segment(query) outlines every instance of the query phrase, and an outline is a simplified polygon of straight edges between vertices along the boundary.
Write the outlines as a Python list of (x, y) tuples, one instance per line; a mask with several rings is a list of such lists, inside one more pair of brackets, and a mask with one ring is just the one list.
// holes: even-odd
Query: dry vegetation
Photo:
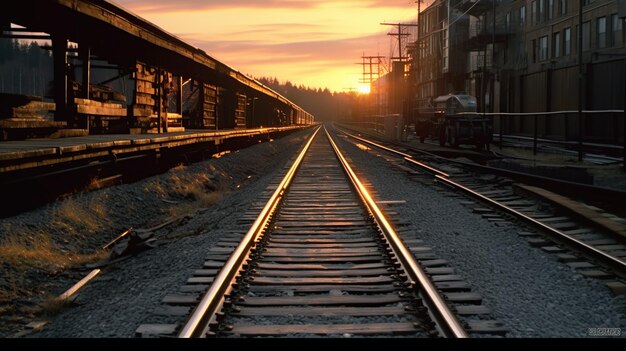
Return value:
[(186, 168), (184, 165), (180, 165), (170, 170), (167, 180), (156, 180), (149, 183), (144, 187), (144, 192), (156, 194), (165, 201), (173, 203), (169, 210), (169, 215), (173, 217), (192, 212), (200, 208), (204, 208), (212, 205), (222, 199), (226, 192), (226, 187), (221, 180), (227, 177), (225, 173), (218, 171), (215, 167), (210, 166), (207, 172), (190, 174), (185, 172)]
[[(1, 327), (2, 322), (19, 323), (35, 316), (53, 316), (64, 308), (66, 303), (57, 299), (51, 288), (58, 290), (75, 280), (78, 273), (67, 270), (105, 259), (110, 252), (98, 249), (119, 232), (119, 227), (129, 223), (119, 223), (120, 218), (128, 218), (123, 212), (132, 212), (130, 219), (134, 226), (148, 227), (159, 224), (165, 220), (163, 215), (177, 217), (211, 206), (224, 197), (229, 190), (232, 179), (223, 169), (210, 165), (202, 169), (180, 165), (159, 176), (145, 182), (142, 188), (138, 188), (135, 193), (125, 194), (122, 198), (114, 191), (104, 189), (86, 194), (76, 194), (42, 209), (39, 221), (8, 221), (0, 224), (0, 338), (9, 326)], [(52, 275), (57, 280), (67, 280), (61, 287), (50, 282)], [(245, 163), (237, 166), (246, 169), (253, 166)]]
[(73, 237), (84, 237), (95, 233), (101, 230), (108, 222), (108, 214), (106, 208), (106, 199), (103, 199), (101, 195), (93, 198), (87, 207), (80, 204), (76, 201), (70, 198), (63, 201), (53, 209), (52, 214), (51, 226), (61, 229), (67, 234)]
[(70, 302), (65, 300), (60, 299), (55, 296), (50, 296), (43, 301), (40, 305), (41, 311), (44, 316), (54, 316), (61, 312), (64, 308), (70, 304)]
[[(107, 205), (111, 202), (106, 192), (92, 197), (87, 206), (72, 198), (61, 201), (50, 210), (48, 223), (42, 225), (16, 228), (5, 225), (3, 229), (4, 236), (0, 238), (0, 261), (13, 267), (35, 268), (54, 273), (101, 259), (107, 253), (99, 252), (89, 254), (81, 253), (80, 246), (83, 239), (103, 232), (111, 226)], [(185, 166), (181, 165), (169, 171), (167, 178), (148, 182), (143, 191), (172, 202), (168, 211), (171, 216), (181, 215), (214, 204), (224, 196), (226, 188), (218, 179), (225, 179), (226, 175), (213, 167), (208, 168), (208, 172), (188, 174)], [(58, 235), (52, 233), (63, 233)]]
[(22, 315), (28, 315), (42, 311), (49, 316), (63, 307), (49, 298), (41, 307), (33, 304), (16, 303), (45, 293), (45, 289), (38, 286), (40, 279), (59, 274), (65, 270), (107, 258), (108, 252), (101, 250), (85, 253), (81, 246), (84, 238), (101, 232), (107, 223), (107, 213), (105, 203), (95, 196), (88, 206), (82, 206), (75, 200), (70, 198), (62, 201), (56, 206), (50, 209), (47, 222), (35, 225), (15, 226), (4, 224), (2, 230), (3, 234), (0, 238), (0, 281), (0, 315), (6, 314), (10, 316), (16, 312), (16, 317)]
[(7, 263), (17, 268), (24, 266), (47, 270), (52, 273), (77, 265), (81, 265), (102, 257), (102, 254), (82, 254), (61, 248), (58, 244), (54, 243), (51, 237), (43, 231), (39, 231), (34, 233), (17, 233), (4, 238), (0, 243), (0, 261)]

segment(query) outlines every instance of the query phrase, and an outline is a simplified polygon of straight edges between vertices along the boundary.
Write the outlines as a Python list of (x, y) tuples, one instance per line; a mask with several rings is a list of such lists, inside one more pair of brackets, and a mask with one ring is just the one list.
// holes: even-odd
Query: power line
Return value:
[[(381, 61), (385, 56), (368, 56), (362, 55), (362, 63), (356, 63), (363, 66), (362, 73), (363, 76), (359, 83), (367, 83), (371, 85), (374, 81), (380, 77), (380, 67)], [(369, 72), (365, 70), (369, 66)], [(374, 65), (376, 66), (376, 70), (374, 70)]]
[(408, 33), (403, 32), (403, 27), (416, 27), (419, 25), (415, 24), (392, 23), (388, 23), (384, 22), (379, 24), (384, 25), (397, 26), (398, 30), (397, 34), (392, 32), (387, 34), (388, 35), (397, 37), (398, 41), (398, 57), (390, 57), (390, 60), (396, 59), (400, 61), (402, 61), (408, 58), (402, 55), (402, 38), (410, 36), (410, 34)]

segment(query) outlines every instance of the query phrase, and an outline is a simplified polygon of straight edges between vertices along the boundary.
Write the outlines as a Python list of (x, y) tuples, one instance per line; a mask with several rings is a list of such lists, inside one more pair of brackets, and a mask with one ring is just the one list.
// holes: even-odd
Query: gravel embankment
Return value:
[[(159, 243), (157, 247), (105, 268), (103, 273), (82, 290), (74, 306), (64, 309), (42, 331), (33, 335), (41, 337), (133, 337), (137, 327), (150, 317), (164, 296), (177, 290), (196, 269), (201, 268), (207, 251), (224, 231), (236, 228), (236, 221), (276, 175), (284, 171), (284, 167), (313, 130), (307, 129), (270, 142), (263, 143), (210, 160), (173, 169), (163, 174), (140, 181), (73, 196), (69, 199), (74, 209), (91, 208), (97, 205), (105, 216), (91, 228), (90, 236), (83, 235), (77, 244), (75, 235), (62, 241), (73, 243), (72, 247), (84, 252), (97, 249), (128, 227), (147, 228), (163, 222), (171, 215), (180, 215), (184, 208), (198, 205), (198, 185), (209, 195), (200, 211), (183, 222), (163, 228), (155, 233)], [(39, 272), (26, 272), (23, 290), (12, 302), (24, 305), (24, 310), (43, 300), (45, 295), (54, 296), (68, 288), (88, 271), (65, 271), (57, 277), (47, 277)], [(0, 239), (14, 231), (35, 227), (44, 228), (53, 237), (62, 236), (67, 228), (52, 219), (59, 214), (59, 208), (66, 205), (61, 202), (27, 213), (1, 220)], [(0, 319), (0, 334), (11, 335), (21, 328), (15, 328), (37, 317), (32, 314), (16, 318), (14, 309), (13, 316)], [(219, 200), (213, 204), (212, 196)], [(193, 183), (192, 190), (187, 189)]]
[(491, 223), (443, 192), (438, 192), (431, 187), (409, 179), (401, 170), (392, 168), (376, 150), (364, 151), (342, 137), (337, 137), (338, 143), (351, 158), (355, 168), (365, 175), (383, 198), (378, 200), (406, 200), (405, 204), (394, 206), (400, 219), (410, 221), (426, 246), (430, 246), (440, 258), (448, 260), (451, 266), (471, 284), (472, 290), (481, 294), (483, 298), (483, 304), (492, 309), (492, 316), (506, 324), (510, 330), (509, 337), (588, 337), (588, 328), (607, 327), (626, 330), (626, 296), (613, 296), (602, 280), (585, 278), (567, 266), (557, 261), (556, 255), (545, 253), (540, 249), (532, 247), (517, 234), (521, 229), (514, 223), (501, 227)]
[[(199, 212), (182, 224), (168, 227), (158, 232), (159, 246), (106, 268), (103, 275), (88, 285), (81, 293), (75, 306), (65, 309), (40, 332), (32, 335), (39, 337), (133, 337), (136, 329), (141, 323), (153, 323), (158, 320), (153, 313), (165, 295), (176, 292), (203, 262), (207, 251), (225, 232), (238, 228), (237, 220), (283, 169), (310, 131), (302, 131), (270, 143), (263, 143), (220, 158), (173, 170), (165, 174), (132, 184), (113, 187), (77, 196), (73, 200), (81, 204), (104, 203), (110, 220), (108, 235), (94, 241), (93, 249), (106, 242), (125, 226), (146, 227), (159, 223), (176, 206), (181, 207), (188, 200), (180, 192), (167, 187), (167, 183), (174, 181), (184, 184), (209, 173), (207, 183), (212, 191), (225, 193), (222, 200)], [(506, 324), (510, 330), (509, 337), (586, 337), (588, 328), (607, 327), (625, 329), (626, 296), (614, 297), (601, 280), (585, 278), (557, 260), (556, 256), (532, 247), (516, 233), (520, 230), (514, 223), (504, 226), (498, 226), (484, 219), (443, 192), (436, 191), (433, 187), (411, 180), (400, 170), (392, 167), (374, 150), (365, 151), (339, 136), (336, 140), (353, 162), (353, 167), (375, 186), (382, 200), (406, 200), (405, 204), (393, 205), (400, 221), (408, 221), (423, 240), (440, 258), (448, 260), (451, 266), (472, 285), (472, 290), (483, 295), (483, 304), (493, 310), (491, 316)], [(13, 228), (28, 223), (47, 225), (53, 205), (31, 213), (8, 219)], [(57, 283), (47, 286), (52, 293), (60, 293), (83, 275), (85, 271), (51, 279)]]

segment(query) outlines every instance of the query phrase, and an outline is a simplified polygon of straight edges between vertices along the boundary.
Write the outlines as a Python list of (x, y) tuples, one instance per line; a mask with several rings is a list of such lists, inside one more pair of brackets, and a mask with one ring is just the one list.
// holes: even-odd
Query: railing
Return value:
[[(480, 35), (491, 35), (494, 33), (493, 22), (479, 21), (475, 21), (477, 22), (470, 23), (469, 30), (469, 38), (476, 37)], [(500, 23), (501, 21), (496, 20), (495, 34), (500, 35), (509, 34), (510, 30), (505, 27), (504, 23)]]
[(486, 56), (482, 51), (472, 51), (470, 54), (470, 65), (469, 70), (470, 72), (475, 71), (480, 71), (484, 69), (488, 70), (492, 68), (492, 55), (488, 51)]
[(584, 152), (583, 147), (611, 149), (615, 151), (623, 149), (626, 154), (626, 118), (623, 110), (582, 110), (582, 121), (578, 111), (570, 111), (537, 112), (529, 113), (484, 113), (485, 116), (491, 116), (494, 120), (494, 131), (498, 131), (497, 140), (501, 146), (504, 135), (510, 135), (518, 137), (532, 139), (533, 147), (533, 154), (537, 153), (538, 142), (556, 144), (578, 150), (580, 160)]

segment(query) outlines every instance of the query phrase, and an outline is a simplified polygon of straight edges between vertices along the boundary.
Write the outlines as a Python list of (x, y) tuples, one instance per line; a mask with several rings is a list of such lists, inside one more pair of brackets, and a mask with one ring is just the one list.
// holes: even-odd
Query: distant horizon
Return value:
[[(257, 78), (265, 77), (278, 79), (282, 83), (288, 81), (295, 85), (318, 89), (328, 88), (331, 92), (365, 91), (361, 82), (362, 68), (358, 63), (363, 55), (380, 55), (388, 57), (391, 50), (397, 51), (397, 41), (386, 33), (398, 30), (389, 26), (381, 26), (381, 22), (416, 22), (417, 6), (414, 0), (371, 0), (367, 1), (351, 0), (330, 1), (290, 0), (217, 0), (213, 1), (187, 0), (175, 1), (163, 0), (112, 0), (117, 4), (153, 23), (246, 75)], [(429, 2), (422, 1), (422, 9)]]

